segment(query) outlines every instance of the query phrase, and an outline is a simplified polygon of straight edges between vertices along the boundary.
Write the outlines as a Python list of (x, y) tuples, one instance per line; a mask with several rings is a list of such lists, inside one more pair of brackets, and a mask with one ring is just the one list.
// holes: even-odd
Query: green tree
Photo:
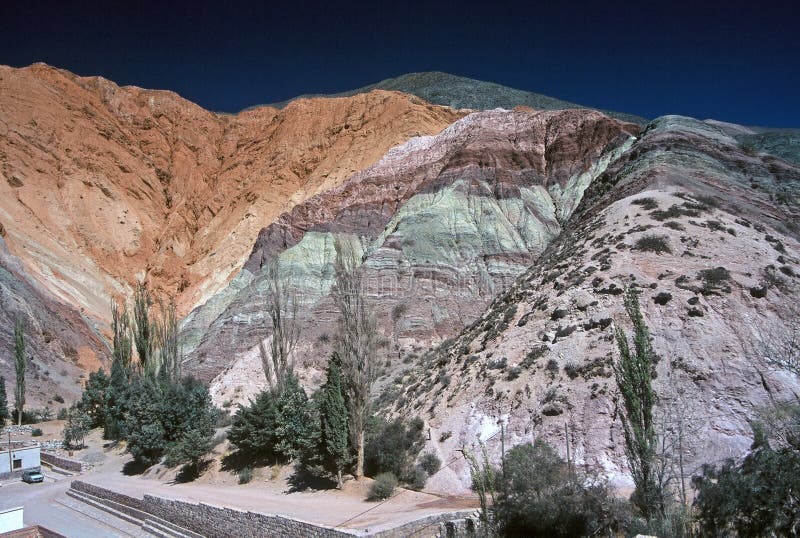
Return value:
[(167, 445), (166, 436), (161, 417), (162, 409), (160, 388), (155, 380), (145, 377), (132, 384), (127, 409), (124, 428), (127, 442), (127, 449), (138, 463), (148, 466), (158, 463), (163, 455)]
[(128, 407), (130, 380), (130, 372), (121, 359), (115, 355), (113, 360), (104, 402), (105, 407), (104, 420), (104, 439), (119, 440), (125, 438), (125, 417)]
[(405, 421), (399, 418), (389, 422), (376, 417), (370, 422), (365, 453), (365, 471), (368, 476), (375, 476), (380, 473), (390, 472), (405, 482), (411, 482), (413, 478), (413, 464), (425, 444), (424, 425), (422, 419), (416, 418), (409, 421)]
[(277, 425), (277, 408), (275, 396), (269, 391), (261, 391), (247, 406), (239, 405), (237, 412), (234, 416), (228, 434), (228, 438), (246, 458), (258, 461), (264, 461), (275, 456), (274, 446), (276, 441), (275, 432)]
[(107, 408), (106, 403), (106, 399), (109, 383), (109, 379), (103, 370), (100, 369), (90, 374), (83, 391), (81, 399), (78, 403), (78, 407), (86, 413), (91, 418), (91, 428), (101, 427), (105, 425)]
[(276, 404), (276, 422), (274, 451), (288, 459), (296, 459), (314, 443), (315, 428), (314, 427), (318, 420), (315, 415), (310, 401), (295, 375), (289, 373), (283, 383), (283, 392), (278, 398)]
[(349, 441), (348, 420), (348, 413), (345, 401), (345, 396), (341, 370), (341, 364), (338, 355), (334, 353), (329, 362), (327, 368), (327, 379), (325, 384), (321, 389), (319, 399), (320, 427), (319, 453), (321, 454), (323, 467), (337, 478), (337, 486), (340, 490), (343, 486), (343, 472), (352, 460)]
[(18, 318), (15, 323), (14, 331), (15, 349), (15, 371), (16, 375), (15, 394), (15, 408), (17, 412), (18, 425), (22, 425), (25, 402), (25, 377), (27, 362), (25, 343), (24, 328), (21, 320)]
[(139, 367), (144, 374), (155, 375), (156, 371), (152, 360), (154, 348), (154, 335), (155, 329), (154, 325), (151, 321), (150, 310), (153, 303), (153, 299), (151, 294), (144, 283), (139, 283), (134, 293), (133, 320), (133, 331), (134, 339), (139, 360)]
[(2, 376), (0, 376), (0, 426), (4, 425), (6, 420), (10, 418), (10, 414), (8, 408), (8, 401), (5, 383), (5, 378)]
[(633, 348), (630, 347), (627, 336), (621, 327), (616, 327), (616, 339), (621, 360), (614, 366), (615, 377), (622, 399), (624, 410), (621, 414), (625, 441), (627, 459), (635, 486), (635, 490), (631, 500), (639, 508), (646, 519), (650, 520), (664, 514), (664, 495), (658, 477), (656, 457), (658, 442), (653, 411), (656, 399), (652, 384), (652, 374), (657, 358), (653, 348), (648, 328), (641, 313), (636, 288), (626, 288), (624, 303), (627, 314), (633, 326)]
[(85, 437), (91, 428), (92, 418), (79, 407), (75, 406), (68, 411), (67, 418), (62, 435), (64, 445), (68, 448), (74, 448), (78, 449), (83, 447)]
[[(693, 486), (697, 492), (694, 502), (697, 522), (702, 536), (720, 537), (725, 536), (756, 537), (765, 536), (797, 536), (800, 522), (800, 444), (784, 444), (776, 449), (771, 446), (760, 423), (753, 425), (755, 439), (750, 453), (738, 462), (731, 459), (719, 465), (707, 465), (703, 467), (701, 473), (693, 478)], [(800, 439), (800, 407), (794, 404), (796, 416), (792, 430), (795, 439)]]
[(507, 452), (503, 458), (502, 471), (495, 476), (498, 482), (495, 509), (500, 534), (506, 536), (520, 536), (564, 537), (597, 535), (604, 530), (619, 530), (613, 516), (614, 500), (605, 487), (594, 477), (585, 477), (580, 475), (560, 457), (548, 443), (538, 438), (533, 444), (529, 443), (516, 446)]

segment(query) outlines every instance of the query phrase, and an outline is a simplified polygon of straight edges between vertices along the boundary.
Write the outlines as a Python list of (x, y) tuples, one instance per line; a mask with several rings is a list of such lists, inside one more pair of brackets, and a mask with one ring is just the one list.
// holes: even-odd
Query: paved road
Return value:
[(5, 482), (0, 489), (0, 509), (24, 506), (24, 524), (29, 525), (38, 524), (71, 538), (126, 537), (141, 535), (141, 529), (98, 510), (81, 508), (80, 512), (64, 504), (70, 504), (65, 492), (69, 487), (71, 479), (63, 479), (55, 481), (51, 478), (40, 484), (27, 484), (20, 481), (9, 484)]

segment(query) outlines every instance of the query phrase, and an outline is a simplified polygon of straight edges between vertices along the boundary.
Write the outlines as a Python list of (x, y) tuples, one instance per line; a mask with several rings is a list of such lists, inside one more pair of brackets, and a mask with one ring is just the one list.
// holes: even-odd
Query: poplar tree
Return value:
[(8, 401), (6, 389), (5, 384), (5, 378), (0, 375), (0, 425), (4, 425), (6, 420), (11, 417), (8, 410)]
[(631, 499), (649, 521), (663, 511), (663, 503), (662, 492), (659, 483), (656, 457), (657, 453), (657, 436), (653, 410), (656, 398), (652, 385), (652, 374), (657, 358), (653, 348), (648, 328), (641, 313), (636, 288), (628, 288), (625, 292), (624, 303), (627, 314), (633, 326), (633, 348), (631, 348), (628, 337), (620, 327), (616, 327), (616, 340), (621, 360), (613, 368), (622, 399), (624, 410), (621, 414), (628, 463), (636, 489)]
[(17, 319), (15, 325), (14, 333), (15, 345), (15, 368), (16, 374), (15, 397), (15, 405), (18, 421), (18, 425), (22, 425), (24, 407), (25, 403), (25, 375), (27, 363), (26, 358), (24, 328), (21, 320)]

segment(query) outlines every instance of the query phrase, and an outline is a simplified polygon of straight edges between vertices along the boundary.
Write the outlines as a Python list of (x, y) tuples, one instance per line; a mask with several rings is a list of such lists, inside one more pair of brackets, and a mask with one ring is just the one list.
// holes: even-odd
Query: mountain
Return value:
[[(348, 242), (362, 255), (370, 294), (383, 330), (408, 347), (426, 347), (451, 336), (482, 311), (495, 294), (523, 271), (560, 231), (562, 225), (580, 199), (583, 190), (632, 140), (639, 127), (612, 119), (594, 110), (568, 110), (543, 112), (494, 110), (470, 114), (435, 136), (414, 138), (390, 151), (375, 165), (357, 174), (341, 186), (318, 195), (297, 206), (262, 231), (244, 268), (229, 286), (188, 316), (183, 328), (188, 369), (208, 382), (240, 360), (252, 362), (258, 341), (265, 337), (266, 323), (263, 302), (269, 263), (276, 262), (304, 301), (306, 355), (319, 359), (308, 364), (322, 366), (329, 355), (324, 336), (335, 330), (328, 292), (332, 282), (335, 240)], [(401, 319), (390, 319), (397, 305), (405, 312)], [(246, 374), (259, 376), (259, 362)]]
[[(388, 79), (357, 89), (329, 95), (329, 97), (349, 96), (372, 91), (376, 89), (401, 92), (417, 96), (428, 102), (460, 109), (485, 110), (497, 108), (512, 109), (519, 106), (526, 106), (538, 110), (551, 110), (581, 108), (591, 108), (528, 91), (511, 88), (497, 84), (441, 72), (411, 73)], [(609, 116), (624, 121), (644, 125), (648, 120), (639, 116), (622, 112), (604, 111)], [(294, 99), (268, 105), (282, 109)], [(323, 95), (316, 94), (312, 97), (319, 97)], [(308, 97), (302, 96), (296, 99)]]
[[(299, 201), (342, 183), (348, 176), (374, 163), (389, 149), (413, 136), (435, 134), (465, 114), (423, 102), (416, 97), (379, 90), (347, 98), (298, 100), (283, 109), (261, 108), (232, 116), (211, 113), (173, 93), (120, 86), (100, 77), (82, 77), (42, 64), (19, 69), (0, 66), (0, 222), (4, 251), (16, 261), (1, 277), (4, 301), (0, 340), (3, 374), (10, 365), (13, 318), (20, 314), (35, 335), (34, 358), (37, 367), (56, 360), (96, 370), (108, 354), (98, 335), (107, 333), (111, 297), (129, 297), (133, 284), (145, 279), (159, 294), (174, 296), (183, 315), (229, 282), (245, 262), (259, 231)], [(68, 379), (59, 382), (67, 391), (76, 389), (78, 373), (69, 368)], [(37, 324), (63, 316), (70, 321), (41, 328)]]
[(401, 94), (377, 91), (343, 99), (299, 100), (282, 110), (262, 108), (232, 116), (213, 114), (169, 92), (119, 86), (100, 77), (84, 78), (40, 64), (22, 69), (0, 67), (0, 157), (3, 180), (0, 184), (0, 222), (4, 223), (9, 250), (21, 258), (29, 271), (58, 297), (86, 309), (88, 315), (106, 319), (110, 295), (127, 293), (131, 283), (146, 276), (157, 289), (177, 296), (179, 309), (184, 313), (223, 284), (239, 269), (260, 230), (293, 204), (342, 182), (347, 176), (375, 162), (391, 147), (415, 135), (436, 133), (463, 115)]

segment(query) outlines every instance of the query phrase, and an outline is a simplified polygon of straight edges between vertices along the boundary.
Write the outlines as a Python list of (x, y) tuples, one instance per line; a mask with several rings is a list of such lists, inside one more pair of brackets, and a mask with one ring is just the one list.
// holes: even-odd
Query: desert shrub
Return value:
[(667, 237), (649, 234), (639, 238), (634, 245), (638, 250), (646, 252), (654, 252), (658, 254), (665, 253), (672, 253)]
[(452, 431), (445, 431), (447, 432), (443, 432), (440, 434), (439, 441), (440, 443), (445, 441), (451, 437), (452, 435)]
[(55, 396), (54, 394), (53, 400), (58, 403), (62, 403), (62, 405), (65, 401), (63, 397), (61, 395), (57, 394)]
[(680, 223), (676, 221), (668, 221), (664, 223), (664, 226), (677, 231), (685, 231), (685, 227)]
[(654, 210), (658, 208), (658, 204), (656, 200), (652, 198), (648, 197), (643, 197), (632, 201), (631, 203), (635, 205), (641, 206), (645, 210), (650, 211)]
[(238, 476), (238, 484), (245, 484), (249, 483), (252, 479), (254, 474), (252, 467), (246, 466), (239, 471)]
[(33, 428), (31, 434), (34, 437), (38, 437), (43, 435), (43, 431), (39, 428)]
[(375, 501), (384, 500), (392, 496), (398, 484), (398, 480), (394, 474), (390, 472), (384, 472), (375, 477), (374, 481), (370, 488), (368, 500)]
[(729, 285), (731, 278), (730, 272), (725, 267), (715, 267), (717, 268), (701, 270), (698, 275), (703, 284), (701, 291), (704, 295), (719, 294), (720, 291), (727, 293), (730, 293), (731, 289)]
[(428, 475), (432, 475), (436, 473), (440, 469), (441, 465), (441, 461), (436, 454), (431, 452), (427, 452), (421, 456), (419, 462), (419, 466), (426, 471)]
[(548, 362), (546, 368), (550, 373), (555, 374), (559, 371), (559, 366), (557, 360), (553, 358), (551, 358)]
[(427, 482), (429, 475), (423, 467), (417, 465), (412, 472), (411, 480), (409, 480), (409, 485), (413, 490), (418, 491), (423, 490)]
[(620, 522), (614, 519), (620, 502), (614, 500), (607, 489), (596, 477), (580, 475), (565, 462), (550, 445), (540, 438), (533, 442), (516, 446), (507, 452), (503, 461), (503, 472), (496, 475), (498, 495), (495, 504), (499, 530), (503, 536), (589, 536), (604, 530), (619, 530)]
[(60, 420), (66, 420), (68, 412), (66, 408), (62, 408), (58, 411), (57, 415), (57, 419)]
[(389, 422), (376, 417), (369, 422), (367, 434), (364, 468), (366, 476), (376, 476), (382, 473), (389, 472), (405, 481), (410, 481), (413, 477), (413, 464), (424, 445), (425, 439), (423, 432), (424, 423), (418, 417), (407, 422), (399, 418)]
[(515, 366), (508, 369), (506, 377), (507, 382), (508, 381), (512, 381), (516, 379), (520, 376), (521, 372), (521, 368), (519, 366)]

